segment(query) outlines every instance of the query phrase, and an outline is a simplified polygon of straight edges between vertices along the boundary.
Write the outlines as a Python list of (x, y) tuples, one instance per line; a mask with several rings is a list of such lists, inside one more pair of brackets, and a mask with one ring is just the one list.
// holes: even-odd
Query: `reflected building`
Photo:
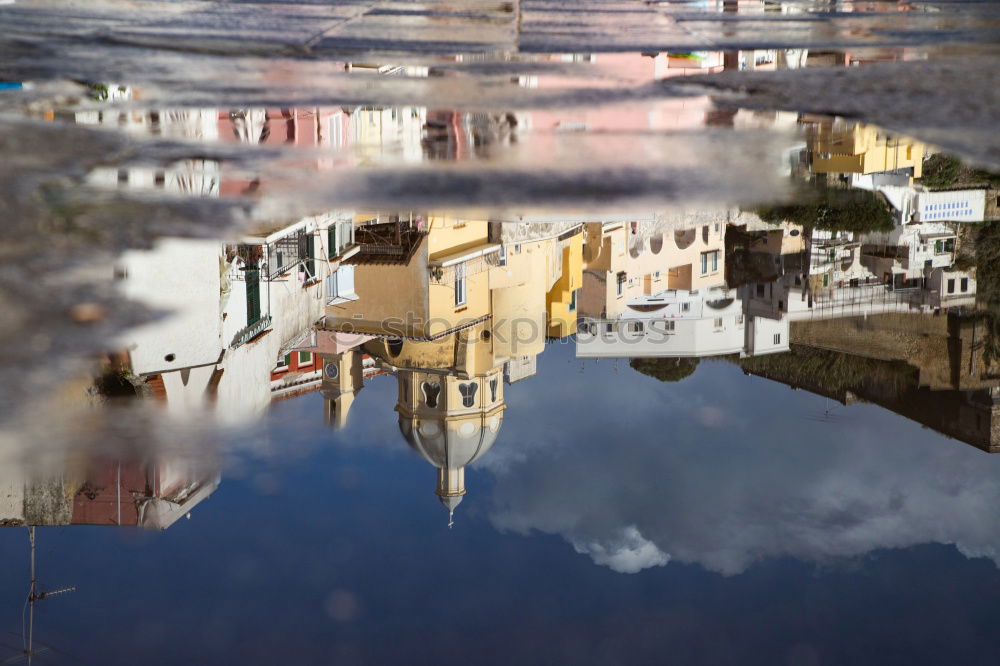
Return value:
[(150, 456), (148, 451), (143, 460), (132, 458), (114, 459), (101, 456), (87, 457), (74, 456), (58, 469), (47, 466), (36, 469), (8, 464), (0, 475), (0, 526), (106, 525), (111, 526), (130, 526), (148, 529), (166, 529), (179, 519), (188, 515), (201, 502), (211, 496), (221, 481), (217, 463), (163, 452)]
[(355, 233), (359, 251), (346, 260), (356, 271), (355, 297), (330, 299), (319, 335), (327, 337), (330, 352), (324, 354), (323, 396), (328, 422), (337, 427), (345, 425), (349, 411), (368, 377), (382, 373), (394, 375), (397, 383), (396, 409), (403, 438), (422, 458), (437, 469), (436, 494), (448, 512), (451, 525), (456, 508), (466, 493), (465, 468), (486, 455), (497, 439), (506, 406), (504, 385), (532, 375), (535, 357), (544, 350), (546, 338), (569, 336), (576, 328), (575, 295), (582, 280), (582, 226), (573, 222), (554, 225), (518, 226), (441, 214), (380, 214), (359, 215)]
[(887, 132), (877, 127), (845, 119), (804, 114), (799, 119), (806, 129), (807, 155), (810, 171), (827, 179), (837, 179), (855, 186), (867, 185), (870, 190), (883, 185), (911, 185), (914, 179), (921, 177), (925, 148), (923, 143), (911, 138)]
[(762, 262), (781, 270), (771, 279), (758, 279), (748, 286), (748, 305), (752, 314), (771, 317), (786, 317), (793, 321), (809, 319), (827, 319), (894, 312), (930, 311), (974, 304), (976, 287), (975, 268), (959, 267), (957, 233), (953, 227), (943, 224), (919, 223), (897, 226), (889, 233), (864, 233), (795, 230), (805, 245), (797, 261), (783, 250), (772, 252), (766, 251), (763, 239), (774, 232), (750, 231), (753, 252), (772, 258)]
[(728, 224), (724, 212), (713, 221), (695, 226), (664, 228), (651, 220), (589, 224), (588, 228), (581, 314), (585, 317), (577, 341), (577, 357), (584, 358), (614, 357), (618, 358), (659, 357), (692, 358), (735, 354), (750, 355), (787, 351), (788, 339), (787, 322), (779, 317), (747, 313), (745, 289), (730, 289), (725, 278), (725, 237)]
[[(328, 294), (350, 293), (353, 268), (343, 262), (355, 249), (353, 211), (334, 210), (300, 218), (264, 223), (228, 243), (165, 238), (149, 251), (125, 251), (114, 271), (124, 296), (167, 316), (123, 334), (116, 342), (129, 353), (126, 369), (139, 380), (142, 395), (162, 403), (173, 413), (187, 415), (205, 409), (232, 423), (259, 416), (272, 400), (319, 388), (321, 376), (319, 355), (309, 347), (307, 338), (315, 323), (322, 317)], [(112, 126), (132, 133), (189, 140), (288, 145), (335, 149), (350, 141), (363, 139), (362, 123), (350, 124), (345, 109), (265, 109), (162, 111), (123, 111), (108, 109), (74, 113), (75, 123)], [(90, 176), (92, 183), (130, 189), (159, 189), (166, 193), (217, 196), (246, 194), (259, 188), (260, 180), (209, 160), (189, 160), (168, 168), (141, 166), (112, 170), (97, 168)], [(106, 86), (108, 100), (131, 98), (130, 88)], [(325, 152), (314, 167), (329, 166)]]
[(171, 316), (130, 330), (118, 342), (129, 354), (129, 371), (145, 384), (144, 395), (161, 402), (174, 414), (188, 414), (207, 409), (224, 421), (239, 422), (258, 417), (274, 399), (308, 388), (318, 390), (321, 376), (319, 356), (310, 346), (309, 332), (323, 315), (329, 292), (348, 288), (352, 269), (343, 266), (343, 260), (354, 250), (352, 214), (337, 211), (262, 228), (234, 243), (173, 239), (161, 241), (153, 250), (125, 252), (116, 271), (124, 295), (155, 310), (170, 312)]
[[(87, 182), (92, 185), (110, 188), (124, 188), (159, 191), (174, 194), (207, 197), (219, 197), (223, 180), (219, 161), (207, 159), (185, 159), (169, 165), (137, 165), (114, 167), (97, 166), (87, 175)], [(105, 127), (135, 135), (143, 135), (185, 141), (214, 142), (220, 138), (215, 119), (217, 112), (211, 109), (169, 110), (142, 110), (115, 108), (97, 110), (77, 111), (59, 119), (81, 125)], [(131, 87), (113, 85), (99, 86), (104, 101), (118, 102), (132, 100), (134, 92)]]
[(975, 254), (975, 236), (961, 233), (960, 226), (939, 222), (898, 222), (890, 232), (857, 233), (808, 230), (786, 223), (780, 227), (747, 224), (732, 232), (740, 238), (741, 251), (734, 251), (730, 260), (741, 269), (732, 277), (743, 282), (749, 313), (789, 321), (790, 354), (772, 358), (746, 359), (740, 362), (745, 371), (848, 404), (860, 401), (871, 402), (988, 452), (1000, 451), (1000, 413), (998, 395), (1000, 375), (992, 368), (986, 343), (990, 327), (976, 312), (976, 270), (969, 258)]

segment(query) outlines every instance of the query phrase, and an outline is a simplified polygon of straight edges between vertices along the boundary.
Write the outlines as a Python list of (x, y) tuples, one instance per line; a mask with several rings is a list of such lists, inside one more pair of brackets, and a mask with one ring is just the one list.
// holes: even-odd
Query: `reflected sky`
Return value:
[(0, 0), (0, 305), (0, 663), (603, 664), (994, 664), (1000, 645), (990, 620), (1000, 609), (1000, 457), (1000, 209), (996, 123), (996, 4), (976, 2), (593, 2), (377, 1), (173, 2)]
[[(538, 376), (515, 385), (501, 443), (469, 473), (470, 494), (452, 531), (433, 493), (434, 469), (408, 451), (394, 424), (392, 378), (373, 379), (344, 429), (332, 432), (323, 424), (321, 395), (313, 393), (276, 404), (263, 431), (282, 444), (272, 457), (234, 460), (224, 485), (190, 517), (163, 533), (39, 528), (40, 578), (51, 586), (76, 585), (78, 591), (41, 602), (37, 639), (89, 662), (119, 663), (140, 651), (154, 664), (193, 659), (266, 663), (278, 658), (349, 663), (466, 658), (471, 653), (487, 663), (550, 659), (602, 663), (624, 649), (632, 660), (654, 659), (665, 651), (699, 661), (737, 663), (893, 662), (927, 658), (983, 663), (996, 646), (986, 618), (996, 610), (997, 590), (994, 458), (873, 406), (843, 407), (843, 420), (819, 424), (801, 416), (831, 409), (828, 400), (743, 374), (725, 362), (702, 364), (691, 378), (666, 384), (609, 362), (588, 363), (582, 373), (569, 345), (551, 345), (540, 360)], [(14, 563), (2, 589), (7, 625), (15, 630), (28, 572), (25, 530), (0, 532), (5, 560)]]

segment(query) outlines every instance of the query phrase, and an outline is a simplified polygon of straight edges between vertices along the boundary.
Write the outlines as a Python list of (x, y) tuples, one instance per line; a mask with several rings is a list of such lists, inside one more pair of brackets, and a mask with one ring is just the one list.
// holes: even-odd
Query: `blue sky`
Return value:
[[(234, 453), (217, 493), (164, 533), (80, 527), (39, 529), (41, 580), (51, 587), (77, 585), (77, 592), (42, 602), (37, 625), (41, 640), (79, 656), (83, 663), (458, 663), (650, 663), (668, 660), (680, 663), (991, 663), (999, 642), (988, 620), (1000, 609), (1000, 577), (996, 567), (1000, 460), (872, 406), (837, 407), (829, 423), (804, 418), (832, 407), (827, 400), (744, 374), (726, 363), (702, 363), (694, 375), (679, 383), (661, 383), (610, 360), (582, 367), (569, 345), (553, 345), (539, 359), (539, 375), (507, 388), (508, 407), (499, 440), (467, 477), (468, 494), (452, 531), (434, 494), (435, 470), (407, 448), (396, 426), (394, 381), (378, 377), (361, 392), (346, 429), (334, 432), (323, 424), (321, 399), (316, 393), (278, 404), (267, 419), (269, 454)], [(27, 582), (27, 537), (24, 529), (0, 530), (0, 629), (17, 631)]]

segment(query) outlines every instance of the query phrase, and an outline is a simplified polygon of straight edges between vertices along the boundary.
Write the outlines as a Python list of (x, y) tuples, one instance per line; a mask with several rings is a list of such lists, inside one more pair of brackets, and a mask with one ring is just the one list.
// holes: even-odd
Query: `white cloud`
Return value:
[[(797, 416), (814, 411), (824, 399), (742, 375), (725, 367), (695, 375), (691, 388), (680, 382), (678, 394), (697, 396), (700, 381), (714, 390), (712, 403), (725, 406), (726, 428), (712, 427), (719, 419), (705, 419), (705, 410), (676, 403), (615, 412), (577, 409), (543, 396), (506, 429), (494, 452), (510, 446), (510, 465), (492, 470), (496, 477), (491, 519), (498, 529), (527, 533), (535, 530), (561, 536), (579, 552), (616, 571), (635, 572), (671, 561), (694, 563), (724, 575), (735, 575), (761, 560), (788, 556), (816, 563), (927, 543), (952, 544), (966, 556), (1000, 558), (1000, 458), (948, 439), (873, 405), (843, 407), (837, 423), (820, 423)], [(635, 386), (594, 383), (582, 399), (596, 405), (603, 394), (628, 395)], [(517, 433), (522, 423), (526, 433), (538, 432), (538, 424), (551, 423), (561, 406), (563, 413), (558, 426), (543, 429), (553, 446), (537, 448), (537, 438)]]
[(576, 552), (589, 555), (597, 565), (605, 565), (618, 573), (636, 573), (644, 569), (667, 564), (670, 558), (650, 541), (644, 538), (634, 524), (622, 529), (618, 536), (607, 542), (592, 541), (572, 542)]

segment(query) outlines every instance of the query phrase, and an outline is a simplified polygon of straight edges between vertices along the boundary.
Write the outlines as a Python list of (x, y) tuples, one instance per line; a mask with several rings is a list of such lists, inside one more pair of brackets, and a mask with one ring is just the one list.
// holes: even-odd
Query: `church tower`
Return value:
[(505, 407), (501, 365), (481, 375), (462, 378), (453, 372), (414, 370), (397, 370), (398, 392), (397, 407), (400, 429), (407, 442), (426, 460), (437, 468), (436, 495), (449, 514), (449, 527), (453, 526), (455, 510), (466, 494), (465, 467), (483, 456), (493, 446), (499, 431)]
[(346, 426), (349, 411), (358, 393), (363, 387), (363, 357), (360, 349), (354, 349), (333, 355), (323, 355), (323, 376), (321, 390), (324, 400), (324, 411), (326, 423), (335, 429)]

